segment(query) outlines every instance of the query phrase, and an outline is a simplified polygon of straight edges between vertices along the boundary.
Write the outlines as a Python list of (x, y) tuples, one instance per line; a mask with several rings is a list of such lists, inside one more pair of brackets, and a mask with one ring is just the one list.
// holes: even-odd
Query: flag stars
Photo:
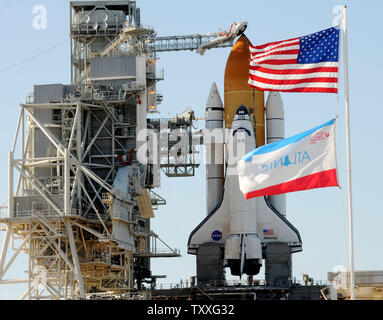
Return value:
[(332, 28), (313, 34), (307, 36), (301, 37), (300, 42), (300, 51), (297, 59), (298, 63), (313, 63), (331, 61), (338, 61), (338, 52), (337, 48), (339, 44), (339, 35), (338, 37), (339, 30), (335, 28)]

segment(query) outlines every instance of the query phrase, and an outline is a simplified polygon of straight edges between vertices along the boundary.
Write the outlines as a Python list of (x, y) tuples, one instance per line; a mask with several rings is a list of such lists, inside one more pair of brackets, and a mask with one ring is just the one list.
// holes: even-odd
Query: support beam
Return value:
[(82, 229), (83, 229), (99, 238), (99, 239), (103, 239), (105, 238), (103, 234), (100, 233), (89, 227), (83, 225), (75, 221), (72, 221), (71, 223), (77, 226)]
[(25, 300), (28, 295), (29, 299), (30, 301), (30, 293), (32, 289), (32, 287), (28, 288), (20, 298), (19, 300)]
[(69, 154), (70, 156), (70, 150), (65, 148), (64, 153), (64, 213), (65, 215), (69, 215), (71, 211), (70, 192), (70, 183), (71, 185), (70, 176), (70, 169), (71, 165), (70, 160)]
[[(24, 158), (25, 150), (26, 150), (25, 139), (25, 113), (23, 108), (21, 108), (21, 152), (22, 158)], [(19, 177), (19, 179), (20, 179), (18, 183), (21, 181), (21, 187), (23, 191), (25, 189), (25, 185), (24, 180)], [(19, 195), (19, 185), (17, 186), (16, 195)], [(27, 144), (28, 146), (29, 137), (29, 133), (28, 131), (27, 138)]]
[(99, 220), (103, 226), (106, 233), (110, 238), (110, 234), (104, 222), (99, 214), (97, 209), (94, 204), (86, 189), (82, 183), (83, 182), (79, 181), (80, 184), (82, 189), (83, 189), (85, 195), (88, 199), (89, 202), (96, 214)]
[[(29, 282), (29, 279), (8, 279), (6, 280), (0, 280), (0, 285), (19, 284), (24, 284)], [(56, 280), (53, 278), (51, 278), (51, 280)], [(28, 293), (29, 292), (25, 293), (28, 294)]]
[(13, 167), (16, 168), (21, 174), (21, 171), (31, 180), (48, 196), (52, 196), (52, 193), (37, 179), (33, 176), (32, 177), (26, 174), (25, 166), (20, 166), (18, 163), (14, 162), (13, 163)]
[(3, 244), (0, 259), (0, 273), (2, 273), (6, 257), (9, 245), (10, 235), (11, 232), (10, 227), (11, 226), (7, 225), (7, 229), (3, 240)]
[(76, 130), (78, 135), (78, 128), (79, 128), (78, 124), (80, 116), (81, 108), (79, 104), (78, 103), (76, 110), (75, 118), (74, 119), (72, 128), (71, 132), (70, 141), (69, 139), (68, 149), (71, 150), (71, 148), (72, 148), (75, 136), (75, 134)]
[(77, 280), (80, 292), (80, 294), (81, 298), (85, 299), (86, 297), (84, 285), (82, 277), (81, 269), (77, 252), (77, 250), (74, 237), (72, 228), (70, 220), (66, 220), (65, 223), (66, 227), (72, 255), (74, 270), (75, 276)]
[(43, 125), (39, 122), (27, 108), (24, 108), (26, 111), (28, 115), (32, 120), (39, 128), (51, 142), (62, 155), (64, 155), (64, 146), (59, 142), (56, 139)]
[(15, 167), (20, 173), (28, 182), (32, 184), (32, 185), (36, 190), (51, 206), (61, 215), (63, 215), (63, 213), (56, 205), (44, 192), (31, 178), (26, 175), (22, 169), (18, 168), (18, 166), (15, 166)]
[(23, 242), (22, 244), (16, 251), (4, 269), (1, 271), (0, 276), (0, 281), (3, 278), (6, 273), (17, 257), (21, 251), (24, 247), (28, 239), (28, 237), (26, 237)]
[[(124, 147), (117, 139), (114, 139), (117, 144), (122, 148), (125, 149), (125, 145)], [(115, 136), (105, 127), (106, 132), (108, 133), (111, 138)], [(94, 114), (93, 113), (94, 118), (101, 124), (101, 120)]]
[[(26, 159), (27, 149), (29, 147), (30, 135), (31, 137), (30, 131), (28, 131), (26, 139), (25, 141), (24, 134), (21, 135), (22, 141), (22, 148), (21, 152), (22, 156), (22, 159)], [(25, 190), (25, 182), (21, 175), (19, 175), (16, 189), (15, 194), (18, 196), (22, 195), (24, 190)], [(25, 132), (24, 123), (24, 110), (22, 109), (23, 118), (22, 125), (22, 130), (23, 134)], [(21, 187), (22, 192), (20, 192), (20, 185)]]
[(103, 202), (102, 198), (100, 196), (100, 192), (96, 190), (95, 186), (94, 185), (92, 180), (86, 175), (85, 176), (87, 179), (95, 194), (95, 198), (92, 200), (94, 201), (96, 197), (97, 199), (98, 198), (103, 207), (103, 208), (106, 213), (108, 209), (107, 208)]
[[(109, 179), (109, 178), (113, 171), (113, 168), (111, 168), (108, 173), (106, 177), (105, 176), (105, 180)], [(101, 191), (103, 187), (101, 185), (97, 191), (97, 193), (98, 195)], [(93, 197), (92, 202), (93, 202), (97, 199), (97, 195)], [(88, 213), (90, 209), (88, 208), (86, 212), (87, 213)]]
[(80, 169), (90, 178), (103, 187), (109, 192), (113, 194), (115, 193), (112, 191), (112, 187), (105, 181), (100, 178), (96, 175), (84, 165), (80, 165)]
[(13, 173), (14, 161), (14, 154), (12, 150), (8, 155), (8, 216), (13, 218), (14, 214), (14, 177)]
[[(77, 159), (82, 159), (83, 144), (82, 139), (82, 131), (83, 113), (82, 108), (79, 108), (78, 111), (77, 127), (76, 144), (76, 153)], [(78, 206), (77, 206), (81, 215), (81, 199), (82, 195), (81, 188), (76, 186), (78, 185), (77, 184), (76, 180), (78, 179), (82, 180), (82, 174), (81, 170), (76, 169), (75, 181), (74, 182), (72, 187), (75, 191), (77, 187), (77, 196)], [(71, 199), (73, 199), (73, 196), (71, 196)], [(73, 208), (73, 203), (72, 206)]]
[(104, 127), (109, 119), (107, 116), (101, 124), (95, 135), (92, 139), (92, 140), (89, 144), (82, 157), (82, 161), (84, 160), (93, 145), (101, 132)]
[[(74, 270), (74, 267), (67, 256), (68, 255), (64, 252), (62, 250), (56, 243), (55, 240), (52, 244), (66, 263), (70, 268), (72, 270)], [(51, 232), (54, 232), (52, 228), (49, 226), (47, 226), (48, 228), (47, 230), (45, 227), (41, 225), (41, 227), (44, 231), (46, 235), (47, 234), (50, 232), (48, 230), (49, 229)]]
[[(12, 153), (14, 152), (16, 147), (16, 144), (18, 137), (21, 121), (22, 121), (23, 112), (21, 109), (18, 120), (17, 127), (15, 134), (13, 143), (11, 151)], [(22, 132), (22, 135), (24, 135), (24, 132)]]

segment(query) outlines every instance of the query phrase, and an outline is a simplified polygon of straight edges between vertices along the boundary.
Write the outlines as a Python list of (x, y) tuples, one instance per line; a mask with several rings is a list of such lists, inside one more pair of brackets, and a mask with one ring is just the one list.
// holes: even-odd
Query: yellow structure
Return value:
[(226, 65), (224, 81), (224, 96), (225, 124), (226, 128), (231, 128), (231, 124), (237, 109), (240, 105), (244, 105), (248, 110), (254, 127), (254, 131), (256, 134), (256, 143), (257, 147), (265, 144), (265, 127), (264, 104), (264, 92), (251, 87), (248, 84), (249, 72), (249, 61), (250, 55), (249, 46), (251, 43), (249, 39), (244, 35), (242, 35), (235, 44), (230, 54)]

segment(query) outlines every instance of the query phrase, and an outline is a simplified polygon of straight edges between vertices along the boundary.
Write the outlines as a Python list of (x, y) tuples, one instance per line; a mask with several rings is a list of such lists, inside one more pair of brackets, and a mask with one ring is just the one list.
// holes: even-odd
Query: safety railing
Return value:
[[(16, 208), (14, 212), (14, 216), (17, 217), (28, 217), (36, 215), (41, 216), (60, 216), (60, 214), (55, 210), (53, 208), (49, 210), (41, 210), (37, 209), (21, 211)], [(79, 210), (75, 209), (71, 209), (68, 214), (71, 215), (80, 215), (80, 214)]]
[[(197, 285), (202, 287), (206, 289), (222, 289), (223, 287), (228, 288), (250, 288), (259, 287), (260, 289), (264, 288), (267, 289), (271, 287), (278, 288), (294, 286), (324, 286), (329, 285), (329, 282), (325, 280), (319, 280), (312, 283), (308, 284), (303, 281), (276, 281), (269, 283), (264, 279), (260, 279), (258, 280), (254, 280), (250, 283), (245, 280), (215, 280), (207, 282)], [(190, 288), (194, 286), (194, 283), (188, 280), (177, 283), (161, 283), (156, 285), (156, 289), (162, 290), (171, 289), (177, 289)]]

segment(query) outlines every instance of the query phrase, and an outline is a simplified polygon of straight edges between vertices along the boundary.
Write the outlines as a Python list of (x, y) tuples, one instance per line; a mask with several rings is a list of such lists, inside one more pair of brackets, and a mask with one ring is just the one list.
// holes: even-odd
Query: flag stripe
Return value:
[(279, 48), (278, 48), (263, 52), (259, 52), (253, 53), (251, 51), (251, 57), (254, 58), (258, 58), (263, 56), (270, 55), (276, 53), (282, 53), (280, 52), (295, 50), (299, 50), (300, 47), (299, 44), (290, 44), (282, 46)]
[(253, 62), (258, 63), (263, 62), (269, 60), (270, 55), (275, 60), (294, 59), (296, 60), (297, 55), (299, 52), (299, 50), (289, 50), (287, 51), (282, 51), (277, 53), (279, 54), (269, 54), (258, 57), (252, 59)]
[(329, 83), (337, 83), (338, 81), (337, 77), (312, 77), (311, 78), (312, 74), (306, 76), (310, 76), (310, 78), (301, 78), (303, 77), (296, 79), (286, 79), (286, 77), (283, 79), (270, 79), (252, 75), (250, 75), (250, 78), (255, 81), (262, 82), (266, 84), (281, 85), (292, 85), (310, 83), (320, 83), (324, 82)]
[(274, 42), (268, 43), (263, 45), (255, 46), (250, 45), (249, 49), (250, 49), (251, 52), (263, 52), (270, 51), (270, 50), (294, 44), (299, 44), (300, 38), (298, 37), (299, 38), (294, 38), (292, 39)]
[(250, 78), (254, 80), (256, 76), (257, 77), (275, 80), (282, 80), (287, 79), (285, 80), (294, 79), (298, 79), (319, 78), (332, 78), (337, 80), (337, 73), (335, 72), (316, 72), (305, 74), (270, 74), (258, 71), (251, 71), (250, 74)]
[(338, 67), (338, 63), (334, 62), (324, 62), (320, 63), (306, 64), (301, 64), (281, 65), (283, 66), (277, 65), (261, 64), (251, 63), (249, 67), (256, 70), (258, 66), (259, 67), (280, 70), (302, 69), (309, 70), (314, 68), (323, 67)]
[(332, 187), (338, 186), (337, 175), (336, 169), (332, 169), (309, 175), (293, 180), (259, 190), (255, 190), (244, 194), (246, 200), (247, 199), (267, 195), (269, 196), (279, 194), (290, 192), (313, 189), (315, 188)]
[[(297, 59), (295, 58), (293, 59), (280, 59), (282, 60), (276, 59), (267, 59), (263, 61), (262, 60), (262, 64), (271, 65), (278, 65), (293, 64), (297, 64)], [(255, 61), (253, 62), (257, 63), (257, 61)]]
[(306, 87), (300, 88), (286, 89), (282, 89), (277, 87), (275, 88), (268, 87), (252, 86), (254, 87), (261, 91), (267, 91), (286, 92), (309, 92), (328, 93), (338, 93), (338, 89), (337, 88), (319, 87)]
[(326, 73), (334, 73), (334, 74), (338, 72), (338, 68), (336, 67), (320, 67), (308, 69), (288, 69), (278, 70), (260, 67), (258, 67), (250, 66), (250, 74), (254, 74), (255, 72), (259, 72), (271, 74), (287, 75), (298, 74), (317, 73), (321, 72)]

